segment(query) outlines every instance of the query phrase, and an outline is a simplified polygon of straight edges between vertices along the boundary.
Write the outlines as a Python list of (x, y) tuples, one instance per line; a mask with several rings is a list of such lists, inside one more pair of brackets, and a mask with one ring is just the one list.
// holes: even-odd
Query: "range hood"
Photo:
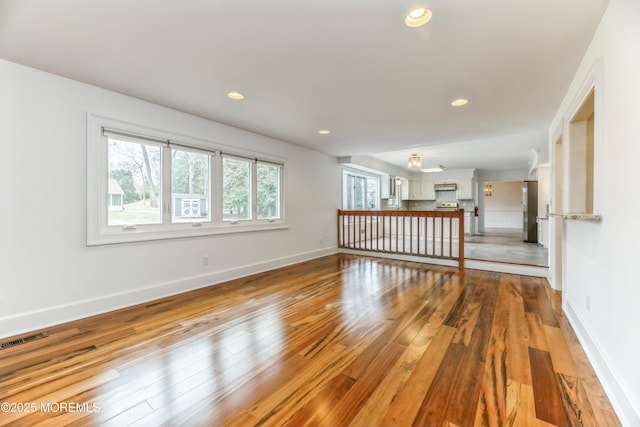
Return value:
[(456, 191), (457, 189), (457, 184), (455, 183), (441, 183), (439, 184), (435, 184), (434, 186), (434, 190), (437, 191)]

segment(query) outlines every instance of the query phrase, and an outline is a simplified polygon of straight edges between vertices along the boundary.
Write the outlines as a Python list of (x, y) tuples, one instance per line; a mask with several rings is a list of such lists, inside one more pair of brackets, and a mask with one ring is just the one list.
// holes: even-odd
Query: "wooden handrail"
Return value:
[[(337, 229), (338, 247), (342, 248), (376, 252), (392, 253), (436, 258), (457, 259), (459, 268), (464, 268), (464, 210), (441, 211), (403, 210), (384, 211), (380, 210), (338, 210)], [(457, 247), (453, 243), (457, 241)]]

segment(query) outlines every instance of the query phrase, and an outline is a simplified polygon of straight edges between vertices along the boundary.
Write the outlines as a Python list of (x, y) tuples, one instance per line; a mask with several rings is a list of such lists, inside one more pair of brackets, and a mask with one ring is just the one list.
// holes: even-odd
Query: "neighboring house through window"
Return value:
[(116, 180), (110, 178), (108, 181), (108, 210), (122, 210), (124, 205), (124, 193), (122, 189)]

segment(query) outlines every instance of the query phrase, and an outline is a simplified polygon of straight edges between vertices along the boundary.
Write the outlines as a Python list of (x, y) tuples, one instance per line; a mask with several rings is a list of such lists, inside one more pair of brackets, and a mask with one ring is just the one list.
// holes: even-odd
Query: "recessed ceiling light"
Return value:
[(405, 24), (410, 27), (419, 27), (424, 25), (430, 21), (432, 17), (432, 13), (429, 9), (425, 8), (418, 8), (413, 10), (406, 16), (405, 20)]
[(330, 134), (330, 130), (326, 129), (322, 129), (318, 131), (318, 134), (322, 135), (326, 135)]
[(415, 19), (417, 19), (421, 17), (425, 14), (425, 8), (419, 8), (414, 10), (409, 13), (409, 16)]
[(459, 98), (461, 99), (457, 99), (451, 102), (451, 105), (455, 107), (466, 105), (468, 102), (468, 100), (463, 98)]
[(236, 92), (229, 92), (228, 94), (227, 92), (227, 97), (234, 100), (240, 100), (244, 99), (244, 95), (242, 93)]

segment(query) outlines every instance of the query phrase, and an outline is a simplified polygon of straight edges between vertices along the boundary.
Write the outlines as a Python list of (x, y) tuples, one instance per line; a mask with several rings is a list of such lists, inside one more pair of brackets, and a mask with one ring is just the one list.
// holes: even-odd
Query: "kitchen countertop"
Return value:
[(601, 215), (586, 213), (578, 213), (560, 214), (550, 213), (549, 216), (552, 217), (558, 217), (562, 218), (566, 220), (576, 220), (585, 221), (598, 222), (602, 222), (603, 219)]

